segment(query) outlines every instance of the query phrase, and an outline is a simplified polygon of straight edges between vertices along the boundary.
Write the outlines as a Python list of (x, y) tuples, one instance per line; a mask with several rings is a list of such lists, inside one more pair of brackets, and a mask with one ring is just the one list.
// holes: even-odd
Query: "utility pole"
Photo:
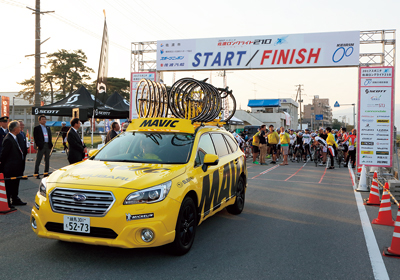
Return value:
[[(41, 65), (40, 48), (41, 44), (40, 39), (40, 33), (41, 29), (40, 22), (40, 15), (46, 13), (55, 12), (53, 11), (40, 12), (40, 0), (36, 0), (35, 5), (35, 9), (29, 8), (31, 7), (25, 7), (27, 8), (34, 11), (33, 14), (35, 14), (35, 55), (34, 53), (35, 59), (35, 85), (34, 106), (36, 107), (40, 107), (41, 103)], [(35, 118), (35, 126), (39, 125), (38, 120), (39, 119)]]
[(296, 102), (298, 98), (298, 100), (300, 108), (300, 130), (302, 130), (302, 110), (301, 105), (303, 101), (301, 98), (301, 94), (302, 88), (300, 87), (304, 86), (303, 87), (305, 86), (300, 84), (298, 85), (294, 85), (299, 88), (297, 88), (296, 100)]

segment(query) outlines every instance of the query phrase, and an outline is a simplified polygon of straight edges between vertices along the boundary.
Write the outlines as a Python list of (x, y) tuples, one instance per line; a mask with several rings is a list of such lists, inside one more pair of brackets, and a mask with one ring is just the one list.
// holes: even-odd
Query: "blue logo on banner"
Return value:
[(353, 47), (349, 47), (346, 49), (343, 47), (339, 47), (334, 53), (332, 57), (333, 62), (336, 63), (341, 61), (345, 56), (347, 57), (351, 56), (354, 51), (354, 49)]

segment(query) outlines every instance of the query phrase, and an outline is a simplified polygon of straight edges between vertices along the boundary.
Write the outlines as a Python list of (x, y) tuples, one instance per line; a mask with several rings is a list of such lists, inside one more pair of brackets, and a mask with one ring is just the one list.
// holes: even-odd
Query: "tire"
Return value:
[(175, 239), (171, 246), (171, 253), (180, 256), (186, 254), (191, 248), (193, 244), (195, 236), (197, 225), (197, 213), (195, 204), (192, 198), (186, 197), (182, 202), (177, 221), (175, 232)]
[(240, 177), (237, 184), (236, 189), (236, 199), (234, 204), (227, 207), (227, 210), (230, 214), (237, 215), (241, 213), (243, 211), (245, 202), (245, 185), (243, 177)]

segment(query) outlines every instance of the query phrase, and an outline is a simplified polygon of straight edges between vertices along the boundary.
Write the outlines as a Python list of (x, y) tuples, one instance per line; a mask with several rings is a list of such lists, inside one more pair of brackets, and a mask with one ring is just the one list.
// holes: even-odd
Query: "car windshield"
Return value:
[(112, 140), (107, 146), (100, 150), (93, 160), (106, 161), (150, 163), (161, 164), (182, 164), (188, 162), (193, 143), (195, 138), (193, 134), (181, 133), (166, 133), (144, 132), (125, 132)]

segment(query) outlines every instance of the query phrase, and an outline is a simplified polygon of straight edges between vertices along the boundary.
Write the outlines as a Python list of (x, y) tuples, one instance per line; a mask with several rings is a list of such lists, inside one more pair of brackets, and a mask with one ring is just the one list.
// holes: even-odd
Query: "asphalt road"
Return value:
[[(384, 246), (390, 246), (393, 232), (393, 227), (373, 225), (373, 241), (377, 242), (379, 250), (373, 250), (364, 235), (350, 174), (347, 168), (328, 170), (324, 167), (316, 167), (311, 163), (291, 163), (287, 166), (269, 165), (265, 166), (255, 165), (248, 161), (249, 178), (244, 212), (238, 216), (231, 215), (225, 210), (215, 215), (198, 227), (195, 242), (190, 252), (182, 257), (171, 256), (165, 248), (135, 249), (125, 249), (70, 243), (38, 238), (30, 228), (29, 219), (30, 213), (38, 187), (39, 180), (31, 178), (20, 183), (20, 197), (29, 204), (19, 208), (16, 213), (0, 216), (0, 279), (209, 279), (377, 279), (387, 272), (391, 279), (398, 279), (400, 274), (400, 260), (380, 256)], [(52, 169), (67, 165), (66, 154), (54, 153), (51, 162)], [(366, 212), (371, 220), (377, 217), (379, 208), (368, 206)], [(33, 174), (33, 162), (27, 162), (26, 174)], [(396, 217), (397, 207), (393, 205), (392, 216)], [(361, 197), (366, 198), (369, 194), (363, 193)]]

